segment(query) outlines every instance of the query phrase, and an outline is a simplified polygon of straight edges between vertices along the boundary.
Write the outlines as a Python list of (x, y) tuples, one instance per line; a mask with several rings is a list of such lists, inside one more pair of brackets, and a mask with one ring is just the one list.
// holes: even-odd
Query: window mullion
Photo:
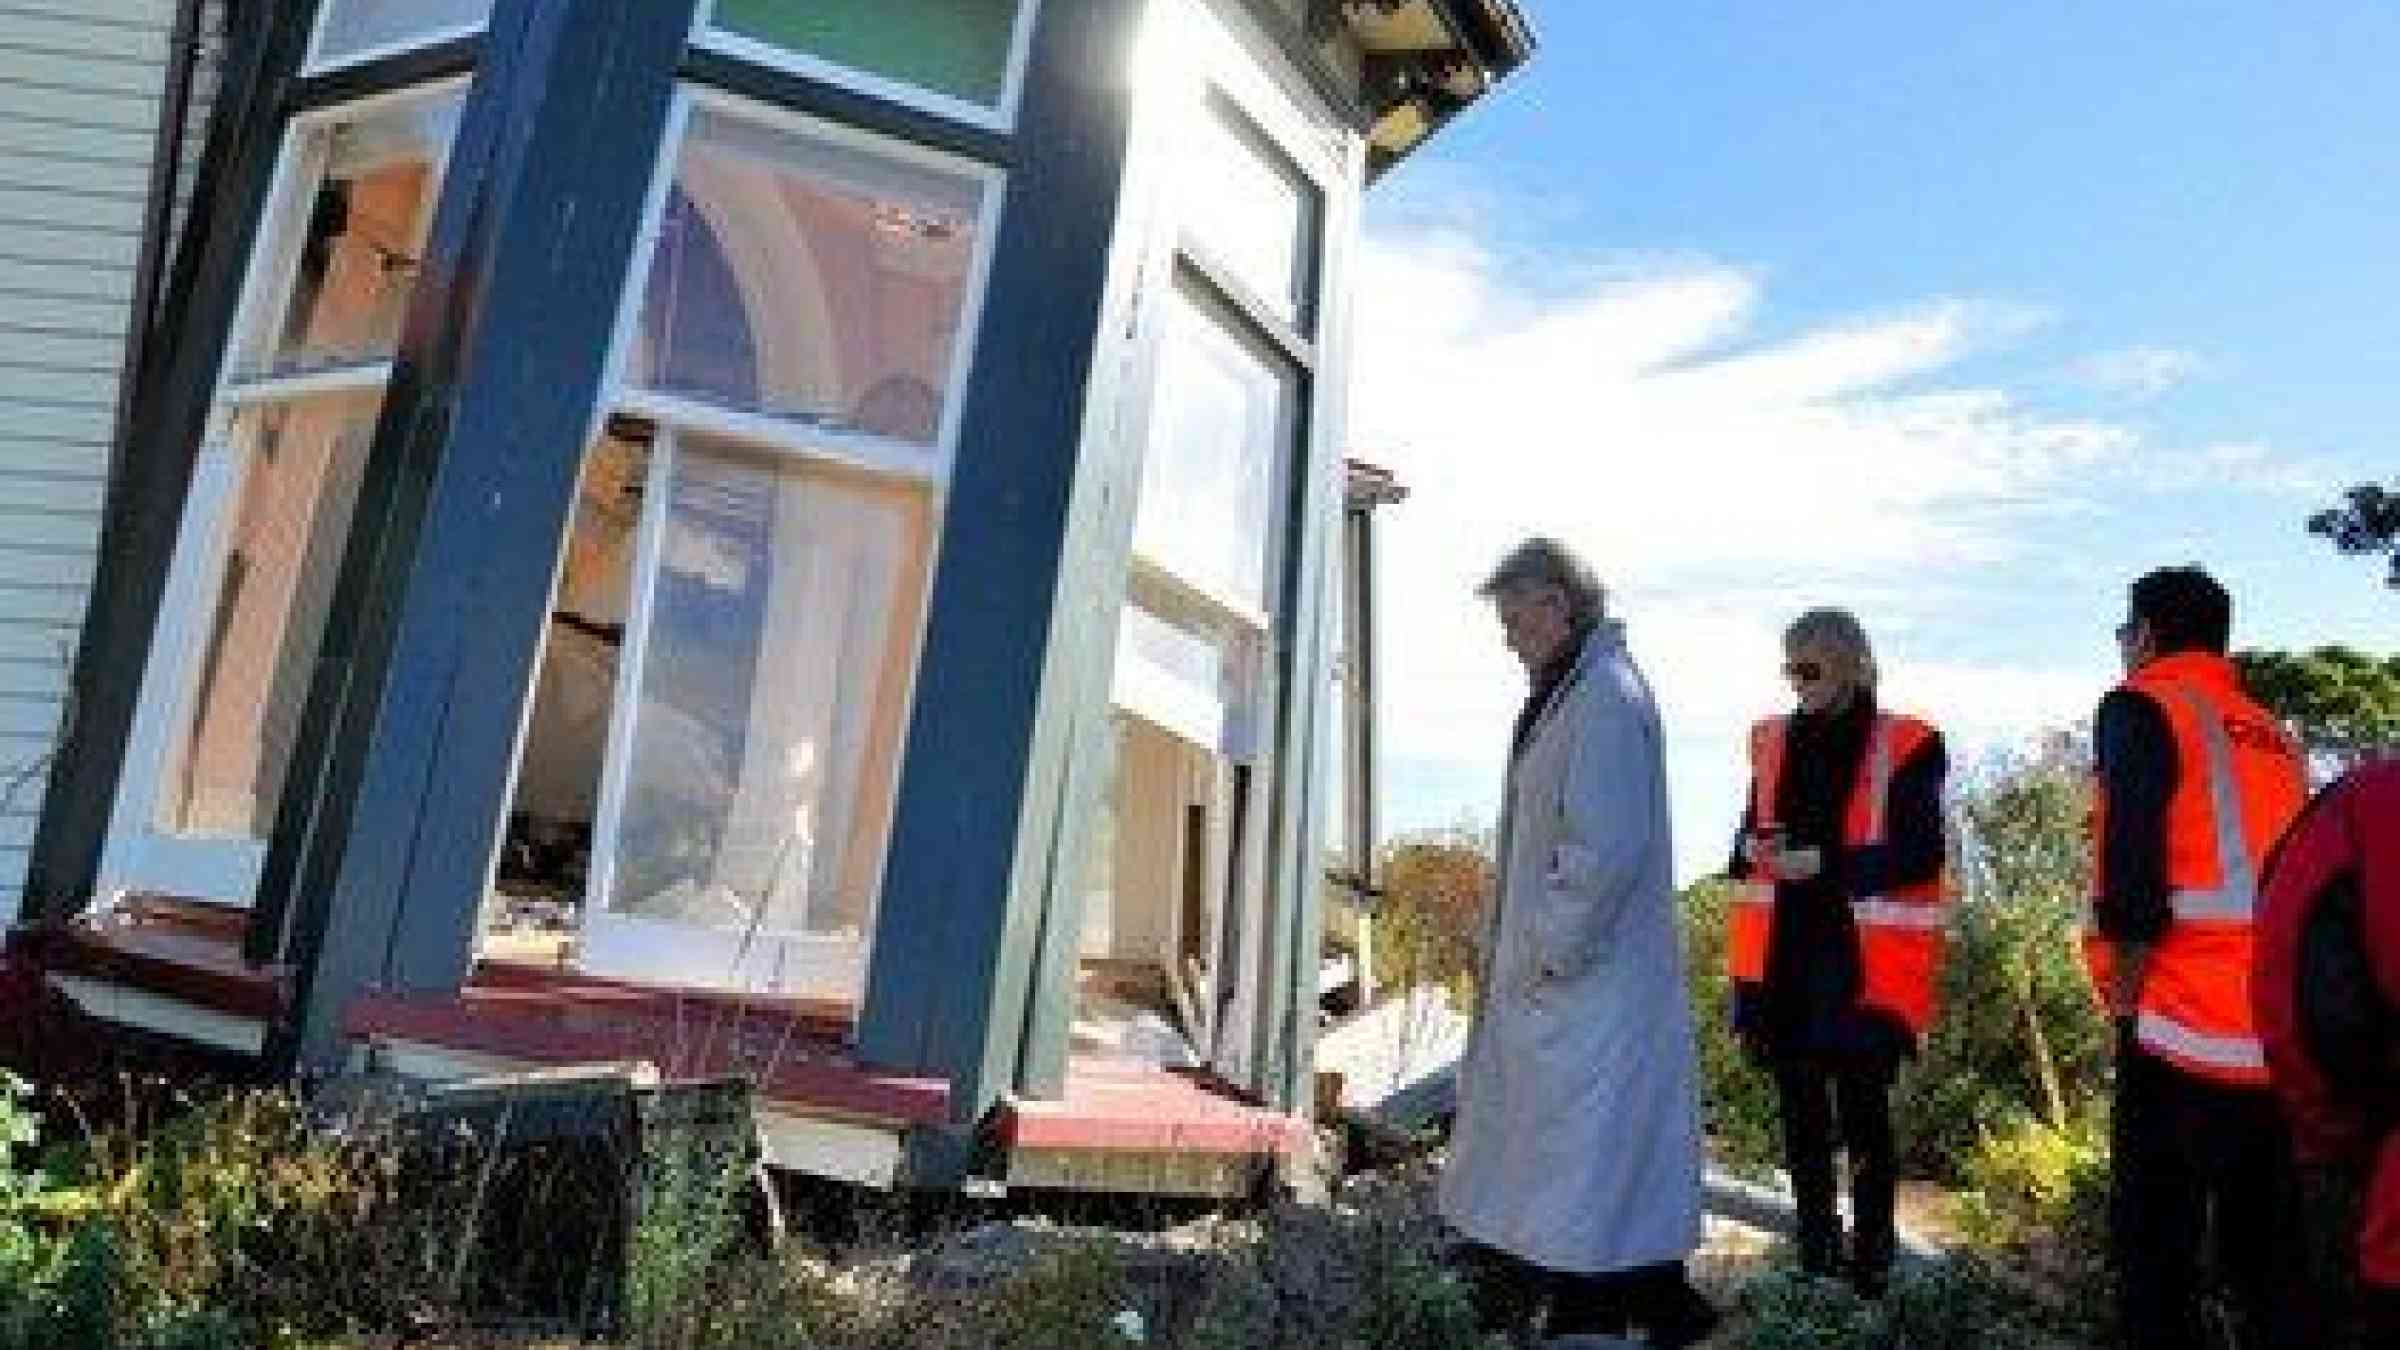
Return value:
[(605, 910), (613, 902), (619, 854), (618, 844), (630, 782), (646, 660), (655, 613), (657, 585), (667, 529), (678, 440), (672, 427), (660, 426), (650, 444), (623, 641), (619, 648), (614, 698), (603, 756), (600, 790), (594, 813), (585, 905), (587, 915)]

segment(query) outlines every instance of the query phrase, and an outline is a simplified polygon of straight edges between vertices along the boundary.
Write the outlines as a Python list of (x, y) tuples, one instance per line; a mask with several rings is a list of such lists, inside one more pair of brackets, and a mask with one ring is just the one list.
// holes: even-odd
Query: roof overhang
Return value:
[(1537, 44), (1533, 30), (1515, 0), (1334, 0), (1361, 53), (1361, 101), (1366, 115), (1371, 169), (1378, 173), (1413, 151), (1448, 120), (1479, 99), (1530, 58)]
[(1370, 175), (1376, 175), (1416, 149), (1427, 137), (1532, 57), (1535, 35), (1516, 0), (1237, 0), (1257, 18), (1269, 38), (1299, 57), (1307, 76), (1367, 140)]

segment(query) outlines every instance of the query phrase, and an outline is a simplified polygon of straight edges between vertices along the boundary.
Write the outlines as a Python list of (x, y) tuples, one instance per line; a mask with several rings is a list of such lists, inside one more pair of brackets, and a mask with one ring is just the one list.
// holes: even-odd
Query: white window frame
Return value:
[(705, 0), (697, 9), (690, 39), (691, 47), (764, 68), (797, 76), (985, 130), (1004, 133), (1014, 129), (1022, 99), (1035, 21), (1045, 0), (1021, 0), (1011, 36), (1011, 46), (999, 101), (986, 104), (883, 76), (822, 57), (778, 46), (715, 26), (716, 0)]
[[(1149, 273), (1156, 288), (1191, 286), (1204, 319), (1276, 351), (1298, 377), (1293, 412), (1298, 419), (1279, 446), (1267, 573), (1269, 611), (1261, 615), (1195, 579), (1180, 578), (1135, 537), (1127, 564), (1138, 573), (1168, 580), (1186, 596), (1257, 626), (1268, 663), (1258, 674), (1257, 710), (1270, 713), (1276, 700), (1321, 697), (1316, 688), (1285, 688), (1277, 651), (1281, 627), (1292, 619), (1280, 611), (1295, 533), (1294, 458), (1308, 453), (1320, 415), (1340, 404), (1322, 362), (1322, 337), (1331, 321), (1331, 243), (1343, 225), (1336, 206), (1355, 190), (1351, 137), (1330, 118), (1321, 125), (1308, 113), (1320, 103), (1288, 62), (1228, 0), (1153, 0), (1141, 38), (1136, 79), (1146, 108), (1163, 99), (1177, 106), (1156, 120), (1155, 141), (1137, 147), (1136, 155), (1171, 155), (1181, 144), (1174, 118), (1216, 114), (1221, 99), (1297, 171), (1316, 198), (1304, 250), (1308, 300), (1286, 321), (1274, 296), (1258, 295), (1185, 224), (1183, 192), (1172, 174), (1161, 174), (1150, 190), (1163, 205)], [(1241, 854), (1223, 860), (1223, 875), (1238, 880), (1238, 892), (1216, 896), (1203, 940), (1211, 988), (1202, 991), (1210, 1064), (1232, 1081), (1245, 1081), (1267, 1054), (1276, 1029), (1262, 1025), (1259, 976), (1273, 914), (1265, 874), (1264, 805), (1290, 775), (1309, 775), (1312, 764), (1286, 760), (1270, 744), (1245, 761), (1215, 750), (1229, 783), (1238, 764), (1264, 765), (1266, 777), (1251, 776), (1244, 837), (1234, 845), (1223, 821), (1214, 848), (1233, 844)], [(1111, 687), (1112, 707), (1140, 717), (1138, 676), (1133, 688)], [(1155, 396), (1141, 431), (1145, 451), (1157, 411)], [(1319, 829), (1302, 824), (1303, 846), (1314, 847)], [(1156, 363), (1164, 325), (1149, 340)], [(1245, 906), (1237, 917), (1228, 901)]]
[[(1005, 170), (994, 165), (687, 82), (678, 86), (654, 163), (642, 228), (631, 254), (602, 389), (584, 439), (591, 446), (611, 417), (630, 416), (655, 427), (632, 568), (632, 593), (610, 712), (580, 925), (579, 965), (593, 973), (645, 982), (857, 1000), (883, 912), (879, 893), (866, 932), (859, 941), (810, 934), (745, 934), (611, 912), (609, 907), (632, 765), (639, 695), (654, 613), (654, 595), (680, 436), (696, 434), (731, 443), (763, 459), (819, 465), (915, 486), (924, 491), (929, 533), (903, 705), (913, 706), (929, 602), (969, 377), (977, 353), (1006, 184)], [(974, 251), (969, 265), (938, 433), (931, 447), (870, 433), (814, 427), (639, 386), (630, 377), (651, 268), (694, 114), (701, 111), (974, 180), (979, 190)], [(524, 692), (510, 798), (540, 675), (537, 664)], [(873, 808), (888, 815), (896, 798), (900, 774), (893, 774)], [(499, 862), (497, 837), (487, 888)]]
[[(285, 129), (267, 199), (265, 223), (254, 244), (223, 352), (152, 635), (95, 887), (101, 906), (140, 890), (241, 909), (253, 903), (269, 840), (251, 836), (173, 834), (159, 822), (160, 808), (188, 734), (207, 633), (224, 582), (236, 507), (248, 478), (251, 458), (230, 434), (233, 415), (242, 408), (385, 387), (393, 365), (389, 357), (286, 375), (239, 376), (259, 348), (272, 348), (307, 232), (307, 213), (298, 196), (303, 182), (312, 194), (323, 179), (324, 164), (300, 165), (300, 150), (322, 129), (397, 106), (436, 102), (464, 90), (464, 76), (376, 94), (295, 115)], [(445, 179), (454, 138), (433, 157), (435, 193)]]
[(322, 50), (333, 7), (333, 0), (322, 0), (312, 24), (311, 34), (302, 64), (302, 74), (312, 76), (362, 66), (391, 57), (479, 35), (489, 27), (489, 11), (498, 0), (488, 0), (485, 20), (439, 28), (415, 35), (369, 46), (333, 59), (323, 58)]

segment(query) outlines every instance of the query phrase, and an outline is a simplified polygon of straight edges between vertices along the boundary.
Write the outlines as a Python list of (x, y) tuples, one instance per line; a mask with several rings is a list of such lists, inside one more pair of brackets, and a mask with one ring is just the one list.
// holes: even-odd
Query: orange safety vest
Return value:
[[(2302, 754), (2274, 717), (2244, 694), (2232, 662), (2215, 654), (2184, 652), (2154, 660), (2121, 686), (2148, 696), (2163, 712), (2173, 736), (2179, 775), (2166, 809), (2164, 851), (2172, 918), (2152, 951), (2135, 1013), (2135, 1039), (2144, 1049), (2201, 1078), (2243, 1086), (2265, 1086), (2269, 1080), (2252, 1004), (2253, 921), (2262, 862), (2303, 806), (2307, 792)], [(2106, 794), (2095, 791), (2094, 911), (2086, 918), (2083, 949), (2095, 991), (2112, 988), (2115, 949), (2097, 929), (2097, 898), (2105, 894)]]
[[(1893, 887), (1878, 895), (1854, 897), (1851, 906), (1862, 978), (1861, 1003), (1894, 1014), (1914, 1036), (1922, 1036), (1932, 1020), (1949, 911), (1950, 889), (1944, 876), (1923, 882)], [(1879, 713), (1868, 735), (1865, 762), (1855, 782), (1845, 815), (1843, 842), (1849, 849), (1877, 845), (1884, 841), (1893, 773), (1933, 735), (1933, 727), (1917, 718)], [(1727, 968), (1733, 980), (1763, 981), (1772, 931), (1775, 882), (1759, 877), (1737, 887), (1728, 915)], [(1751, 733), (1752, 820), (1773, 821), (1790, 719), (1776, 716), (1757, 723)]]

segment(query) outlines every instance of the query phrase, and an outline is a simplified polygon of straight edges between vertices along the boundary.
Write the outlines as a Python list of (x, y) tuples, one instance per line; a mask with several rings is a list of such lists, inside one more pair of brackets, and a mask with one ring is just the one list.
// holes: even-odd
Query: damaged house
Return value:
[[(1341, 455), (1359, 203), (1374, 178), (1531, 55), (1531, 32), (1506, 0), (22, 0), (0, 52), (0, 773), (0, 903), (11, 959), (100, 1024), (199, 1045), (281, 1075), (368, 1069), (445, 1080), (597, 1059), (756, 1077), (763, 1142), (780, 1165), (875, 1183), (1228, 1190), (1304, 1138), (1320, 984), (1368, 969), (1355, 907), (1373, 851), (1371, 516), (1398, 488)], [(1321, 963), (1331, 889), (1348, 965)]]

